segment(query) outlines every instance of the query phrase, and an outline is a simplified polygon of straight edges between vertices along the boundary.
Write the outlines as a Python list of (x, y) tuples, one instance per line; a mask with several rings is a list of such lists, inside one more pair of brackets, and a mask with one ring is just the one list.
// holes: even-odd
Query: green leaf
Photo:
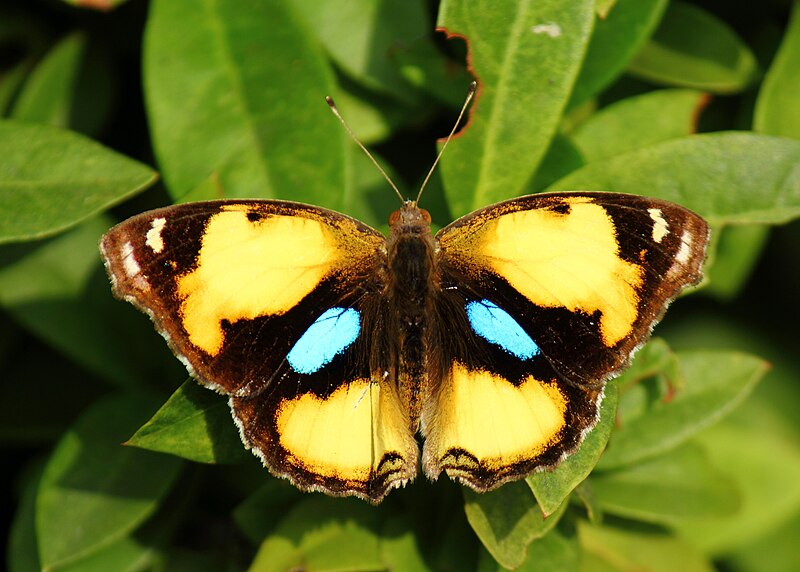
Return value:
[(675, 90), (660, 90), (621, 100), (602, 109), (578, 127), (572, 135), (572, 140), (587, 163), (597, 161), (635, 150), (660, 141), (689, 135), (695, 132), (699, 114), (708, 101), (708, 95), (697, 91), (673, 89)]
[(650, 41), (641, 49), (628, 68), (629, 73), (645, 80), (669, 86), (686, 87), (722, 94), (736, 93), (742, 91), (754, 81), (758, 73), (758, 66), (755, 57), (748, 47), (727, 24), (698, 6), (676, 0), (670, 3), (658, 28)]
[(125, 395), (99, 401), (83, 414), (70, 431), (64, 435), (48, 461), (40, 485), (36, 503), (36, 524), (40, 558), (43, 568), (53, 569), (85, 557), (122, 538), (141, 524), (153, 513), (178, 476), (181, 465), (179, 459), (121, 446), (121, 442), (140, 422), (142, 412), (148, 410), (150, 402), (141, 398)]
[(597, 526), (581, 521), (578, 524), (578, 535), (580, 544), (583, 550), (580, 571), (585, 572), (639, 572), (645, 570), (649, 572), (713, 572), (714, 568), (709, 561), (686, 542), (662, 533), (645, 532), (605, 526)]
[(685, 386), (685, 382), (678, 359), (664, 340), (655, 337), (637, 352), (631, 365), (616, 381), (621, 396), (617, 410), (616, 427), (624, 427), (629, 422), (647, 415), (654, 403), (665, 402), (673, 398), (676, 390)]
[(573, 108), (588, 100), (599, 93), (621, 74), (630, 61), (656, 28), (667, 5), (667, 0), (618, 0), (615, 6), (605, 18), (601, 16), (596, 21), (585, 59), (577, 79), (568, 105)]
[(0, 122), (0, 215), (0, 243), (36, 239), (60, 232), (118, 203), (148, 187), (157, 179), (155, 173), (146, 166), (114, 152), (78, 134), (43, 125), (27, 124), (9, 120)]
[[(768, 369), (767, 363), (753, 356), (734, 352), (707, 351), (677, 354), (684, 385), (675, 389), (674, 393), (668, 400), (656, 395), (638, 417), (626, 420), (611, 437), (608, 448), (598, 464), (598, 469), (606, 470), (623, 466), (648, 458), (676, 447), (701, 430), (722, 418), (744, 400)], [(625, 396), (620, 397), (620, 409), (625, 400)]]
[(530, 186), (531, 191), (537, 192), (584, 165), (585, 161), (580, 151), (570, 137), (560, 134), (556, 134), (551, 141), (550, 146), (541, 163)]
[(140, 427), (125, 444), (141, 448), (176, 455), (193, 461), (205, 463), (235, 463), (247, 458), (247, 454), (238, 435), (225, 398), (201, 386), (191, 379), (181, 385), (147, 423)]
[[(31, 245), (9, 245), (0, 252), (0, 305), (19, 323), (50, 345), (99, 376), (119, 386), (130, 387), (141, 386), (178, 367), (160, 338), (153, 336), (150, 324), (137, 312), (112, 298), (107, 277), (102, 270), (97, 247), (98, 240), (112, 223), (103, 216), (88, 220), (63, 235)], [(124, 331), (125, 335), (108, 335)], [(139, 339), (132, 345), (130, 339)]]
[(525, 561), (529, 544), (536, 539), (544, 536), (558, 523), (566, 508), (567, 503), (548, 517), (544, 516), (528, 486), (522, 480), (508, 483), (493, 491), (485, 493), (476, 493), (465, 487), (465, 509), (468, 521), (483, 544), (499, 564), (509, 568), (515, 568)]
[(620, 392), (624, 394), (637, 384), (646, 379), (661, 373), (665, 375), (671, 383), (683, 385), (684, 381), (679, 378), (678, 364), (677, 359), (666, 341), (660, 338), (652, 338), (648, 343), (637, 351), (630, 365), (617, 379), (615, 383), (620, 387)]
[(431, 27), (425, 3), (420, 0), (406, 0), (402, 2), (376, 2), (372, 0), (352, 0), (344, 3), (334, 0), (293, 0), (291, 6), (313, 32), (339, 67), (352, 78), (369, 88), (382, 91), (395, 97), (414, 98), (410, 86), (403, 78), (394, 59), (394, 52), (427, 38)]
[(93, 552), (86, 557), (76, 561), (68, 563), (62, 566), (57, 565), (49, 568), (47, 572), (106, 572), (110, 571), (121, 572), (136, 572), (153, 569), (163, 558), (162, 552), (156, 548), (142, 543), (131, 537), (124, 537)]
[(479, 84), (469, 123), (458, 138), (449, 147), (441, 162), (441, 171), (452, 214), (460, 215), (486, 205), (521, 193), (535, 172), (553, 136), (580, 66), (588, 42), (594, 15), (594, 1), (580, 0), (567, 5), (557, 0), (530, 1), (499, 5), (489, 2), (463, 2), (444, 0), (440, 6), (438, 26), (446, 28), (448, 33), (462, 35), (468, 39), (470, 67)]
[(753, 123), (754, 130), (763, 133), (796, 138), (800, 138), (800, 108), (797, 104), (797, 97), (800, 92), (800, 76), (797, 72), (800, 67), (800, 4), (794, 1), (791, 16), (780, 47), (765, 77), (756, 101)]
[(236, 507), (233, 512), (233, 517), (239, 527), (252, 543), (258, 544), (272, 532), (279, 522), (279, 516), (287, 513), (292, 506), (305, 497), (303, 493), (285, 479), (270, 479)]
[(766, 569), (772, 572), (796, 572), (798, 563), (797, 538), (800, 538), (800, 514), (797, 514), (791, 522), (765, 537), (760, 537), (754, 542), (749, 542), (742, 546), (733, 547), (735, 552), (726, 554), (726, 560), (732, 563), (732, 568), (740, 572), (759, 572)]
[(70, 127), (70, 118), (79, 74), (86, 55), (86, 41), (84, 35), (75, 33), (66, 37), (56, 44), (31, 73), (18, 97), (11, 114), (12, 119), (43, 123), (64, 128)]
[(724, 473), (715, 468), (702, 448), (696, 445), (687, 444), (666, 454), (620, 470), (593, 474), (588, 481), (593, 493), (604, 512), (642, 521), (660, 524), (672, 524), (704, 518), (731, 516), (739, 507), (738, 492), (732, 480)]
[(780, 419), (774, 410), (761, 407), (750, 407), (749, 416), (742, 411), (698, 436), (714, 463), (733, 479), (741, 493), (742, 507), (734, 517), (708, 519), (691, 523), (683, 523), (677, 528), (681, 535), (707, 553), (720, 554), (737, 548), (764, 535), (797, 515), (800, 509), (800, 434)]
[(5, 562), (9, 572), (41, 572), (42, 568), (39, 559), (35, 523), (36, 498), (44, 466), (44, 462), (36, 461), (32, 466), (28, 466), (14, 515), (13, 519), (10, 524), (10, 530), (7, 543), (6, 558)]
[(589, 474), (595, 466), (603, 453), (615, 422), (617, 399), (617, 383), (612, 381), (606, 385), (604, 398), (601, 405), (600, 416), (596, 426), (586, 436), (578, 451), (568, 457), (553, 471), (534, 473), (525, 480), (533, 492), (541, 508), (542, 513), (547, 517), (555, 512), (562, 505), (568, 496)]
[(151, 4), (145, 37), (144, 58), (145, 95), (155, 149), (169, 193), (177, 200), (216, 172), (225, 196), (293, 199), (341, 210), (349, 202), (345, 163), (346, 134), (325, 104), (324, 96), (333, 93), (333, 75), (321, 49), (282, 2), (245, 2), (230, 0), (197, 3), (193, 0), (156, 0)]
[[(8, 114), (10, 106), (17, 96), (20, 89), (26, 79), (31, 66), (31, 62), (23, 60), (10, 69), (5, 69), (0, 76), (0, 116), (4, 117)], [(0, 41), (2, 41), (3, 37), (0, 37)]]
[(611, 11), (617, 3), (618, 0), (596, 0), (596, 12), (599, 18), (606, 19)]
[(420, 543), (411, 523), (410, 515), (404, 514), (400, 514), (387, 517), (381, 531), (380, 558), (386, 570), (411, 570), (416, 571), (435, 570), (435, 568), (426, 562), (420, 547)]
[(360, 500), (350, 499), (335, 499), (314, 494), (298, 504), (280, 521), (274, 533), (265, 539), (249, 569), (250, 572), (280, 572), (299, 568), (318, 571), (364, 571), (385, 569), (380, 559), (379, 541), (380, 515), (377, 509)]
[(708, 273), (708, 283), (703, 292), (725, 301), (733, 300), (745, 286), (755, 269), (763, 252), (766, 247), (770, 232), (770, 227), (755, 225), (737, 225), (723, 228), (718, 237), (714, 254), (713, 264)]
[[(559, 528), (555, 528), (546, 535), (532, 542), (528, 547), (527, 559), (514, 571), (521, 572), (563, 572), (571, 570), (577, 570), (580, 559), (579, 547), (575, 538), (566, 536), (560, 532)], [(507, 569), (493, 559), (487, 551), (483, 550), (480, 554), (478, 572), (500, 572)]]
[[(457, 110), (462, 106), (470, 83), (474, 79), (465, 68), (450, 59), (444, 58), (439, 48), (427, 39), (415, 42), (400, 49), (395, 48), (392, 53), (399, 72), (406, 81), (428, 96)], [(424, 112), (426, 108), (430, 109), (430, 104), (425, 100), (421, 100), (408, 112), (414, 116)]]
[(603, 190), (659, 197), (681, 204), (703, 216), (713, 225), (729, 223), (781, 224), (800, 216), (800, 141), (741, 132), (721, 132), (669, 140), (611, 158), (607, 161), (591, 163), (550, 186), (547, 191), (572, 190)]
[[(48, 351), (46, 347), (28, 338), (24, 338), (14, 345), (11, 355), (3, 361), (0, 388), (3, 398), (0, 402), (0, 445), (15, 447), (31, 447), (51, 446), (70, 425), (78, 414), (100, 396), (108, 391), (107, 385), (100, 382), (70, 360)], [(48, 399), (42, 399), (42, 395), (46, 395)]]

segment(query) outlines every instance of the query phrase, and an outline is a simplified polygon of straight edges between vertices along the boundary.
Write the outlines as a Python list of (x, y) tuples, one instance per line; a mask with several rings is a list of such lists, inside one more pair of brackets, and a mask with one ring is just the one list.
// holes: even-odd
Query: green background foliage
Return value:
[[(800, 279), (800, 2), (783, 0), (741, 4), (710, 0), (351, 0), (149, 0), (39, 0), (0, 3), (0, 443), (3, 450), (2, 505), (7, 568), (13, 572), (117, 570), (579, 570), (583, 572), (650, 570), (792, 571), (800, 568), (800, 375), (797, 295)], [(322, 98), (332, 94), (349, 123), (410, 196), (436, 156), (436, 139), (447, 134), (472, 78), (480, 83), (466, 126), (451, 144), (422, 201), (438, 225), (497, 200), (544, 190), (612, 190), (672, 199), (702, 214), (714, 228), (705, 283), (678, 301), (626, 373), (609, 385), (599, 422), (579, 451), (556, 469), (479, 496), (444, 478), (433, 484), (421, 478), (374, 507), (358, 500), (303, 493), (269, 474), (241, 445), (223, 398), (193, 383), (142, 314), (111, 297), (96, 241), (114, 222), (143, 210), (180, 201), (222, 197), (278, 197), (333, 207), (381, 229), (398, 200), (330, 113)]]

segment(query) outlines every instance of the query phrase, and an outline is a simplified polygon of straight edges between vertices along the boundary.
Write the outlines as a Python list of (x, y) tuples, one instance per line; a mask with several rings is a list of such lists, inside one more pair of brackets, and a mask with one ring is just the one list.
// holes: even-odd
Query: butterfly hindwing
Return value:
[(409, 422), (406, 405), (400, 401), (394, 381), (383, 373), (389, 371), (388, 364), (371, 362), (370, 314), (379, 300), (356, 301), (344, 300), (337, 306), (323, 312), (293, 347), (267, 387), (256, 396), (231, 397), (230, 406), (243, 439), (275, 474), (288, 478), (305, 490), (321, 490), (331, 494), (353, 494), (374, 502), (379, 501), (391, 489), (413, 479), (416, 474), (418, 450)]
[(439, 300), (441, 319), (451, 324), (458, 324), (458, 343), (443, 339), (442, 374), (440, 383), (423, 410), (422, 429), (425, 439), (423, 466), (428, 477), (435, 478), (443, 471), (478, 491), (490, 490), (504, 482), (524, 476), (535, 470), (555, 466), (580, 444), (585, 432), (595, 424), (603, 388), (586, 387), (566, 381), (557, 374), (525, 327), (490, 299), (477, 294), (464, 285), (453, 284), (441, 293)]
[(116, 294), (146, 311), (193, 375), (203, 384), (230, 396), (231, 407), (244, 441), (274, 473), (287, 477), (303, 488), (322, 490), (334, 494), (355, 494), (376, 502), (391, 488), (415, 476), (418, 450), (402, 403), (398, 401), (387, 363), (374, 352), (369, 340), (385, 309), (380, 299), (386, 256), (385, 239), (380, 233), (349, 217), (320, 208), (282, 201), (220, 201), (173, 206), (133, 217), (108, 232), (100, 245)]

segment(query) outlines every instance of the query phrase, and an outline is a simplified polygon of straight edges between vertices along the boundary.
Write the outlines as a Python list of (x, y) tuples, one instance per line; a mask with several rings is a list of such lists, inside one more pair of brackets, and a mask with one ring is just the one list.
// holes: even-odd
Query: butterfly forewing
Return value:
[(611, 193), (562, 193), (525, 196), (484, 208), (453, 223), (438, 233), (441, 268), (457, 282), (474, 282), (528, 328), (545, 356), (561, 375), (579, 384), (598, 384), (625, 366), (635, 348), (644, 343), (671, 300), (684, 288), (699, 281), (709, 232), (704, 219), (679, 205), (655, 199)]

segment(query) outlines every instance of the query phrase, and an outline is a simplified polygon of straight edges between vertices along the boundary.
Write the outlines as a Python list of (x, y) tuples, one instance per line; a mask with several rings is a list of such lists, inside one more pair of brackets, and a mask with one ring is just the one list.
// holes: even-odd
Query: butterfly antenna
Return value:
[(447, 137), (432, 166), (429, 171), (421, 186), (415, 201), (415, 205), (419, 202), (421, 195), (434, 171), (449, 142), (455, 133), (469, 104), (473, 97), (477, 87), (477, 81), (472, 81), (469, 87), (469, 90), (464, 103), (453, 127), (450, 133)]
[(346, 122), (341, 115), (331, 96), (326, 96), (326, 101), (332, 111), (342, 124), (349, 135), (367, 156), (390, 185), (400, 199), (402, 203), (406, 202), (402, 194), (394, 183), (385, 171), (373, 156), (360, 141)]

